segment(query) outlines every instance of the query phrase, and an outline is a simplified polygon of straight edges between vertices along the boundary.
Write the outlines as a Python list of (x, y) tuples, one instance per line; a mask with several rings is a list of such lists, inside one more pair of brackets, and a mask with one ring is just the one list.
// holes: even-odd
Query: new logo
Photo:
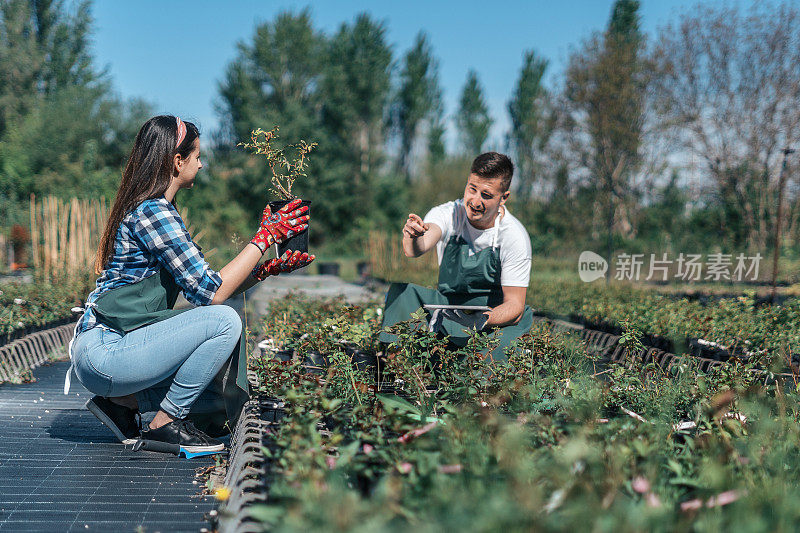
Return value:
[(591, 251), (584, 251), (580, 254), (578, 267), (580, 279), (584, 282), (591, 282), (605, 277), (605, 275), (608, 269), (608, 263), (603, 257)]

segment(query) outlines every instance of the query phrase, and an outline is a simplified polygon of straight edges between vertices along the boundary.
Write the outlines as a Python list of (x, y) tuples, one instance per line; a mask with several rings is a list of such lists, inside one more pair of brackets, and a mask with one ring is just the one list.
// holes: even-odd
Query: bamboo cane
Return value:
[(64, 200), (49, 196), (39, 201), (32, 194), (30, 206), (30, 214), (33, 249), (33, 264), (38, 276), (47, 281), (69, 281), (92, 269), (101, 232), (105, 227), (108, 216), (105, 199), (91, 199), (83, 200), (75, 198)]
[(31, 236), (31, 255), (34, 271), (38, 271), (40, 267), (39, 254), (39, 239), (37, 219), (37, 212), (35, 194), (30, 194), (30, 214)]

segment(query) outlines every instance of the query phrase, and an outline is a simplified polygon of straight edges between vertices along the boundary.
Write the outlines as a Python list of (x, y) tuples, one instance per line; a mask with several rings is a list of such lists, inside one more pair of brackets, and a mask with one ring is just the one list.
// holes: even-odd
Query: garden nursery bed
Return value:
[[(274, 302), (262, 326), (269, 340), (250, 366), (259, 379), (247, 440), (250, 454), (246, 488), (236, 488), (221, 513), (223, 530), (408, 530), (570, 530), (716, 530), (733, 525), (754, 529), (788, 529), (800, 519), (796, 446), (800, 433), (796, 374), (770, 372), (785, 369), (779, 355), (766, 351), (748, 359), (732, 358), (726, 363), (664, 352), (641, 344), (641, 334), (629, 326), (620, 335), (586, 330), (576, 335), (542, 320), (509, 352), (507, 362), (491, 364), (481, 356), (489, 340), (477, 334), (465, 348), (456, 349), (410, 321), (394, 327), (399, 340), (381, 352), (376, 340), (381, 317), (376, 306), (354, 307), (338, 302), (293, 297)], [(352, 362), (354, 350), (375, 355), (373, 362)]]

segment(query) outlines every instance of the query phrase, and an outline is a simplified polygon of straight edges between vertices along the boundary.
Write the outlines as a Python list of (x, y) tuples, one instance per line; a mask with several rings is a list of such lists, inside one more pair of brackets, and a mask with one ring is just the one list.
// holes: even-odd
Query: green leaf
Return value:
[(285, 513), (285, 510), (277, 506), (263, 505), (254, 505), (248, 510), (249, 515), (254, 519), (258, 521), (272, 524), (276, 523)]
[(670, 480), (669, 483), (673, 485), (680, 485), (693, 487), (698, 488), (704, 487), (704, 485), (696, 480), (689, 478), (683, 477), (679, 477)]
[(378, 394), (377, 397), (386, 408), (390, 410), (416, 414), (420, 417), (422, 413), (419, 407), (415, 406), (406, 400), (397, 396), (393, 396)]

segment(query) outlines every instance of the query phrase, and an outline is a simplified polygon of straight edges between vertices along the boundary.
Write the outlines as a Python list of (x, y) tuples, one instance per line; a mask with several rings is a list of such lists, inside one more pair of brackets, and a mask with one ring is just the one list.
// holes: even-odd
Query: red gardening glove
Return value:
[(290, 202), (273, 214), (269, 206), (264, 209), (259, 230), (250, 242), (254, 244), (261, 250), (262, 254), (266, 252), (267, 248), (276, 243), (282, 243), (291, 237), (307, 229), (309, 216), (302, 214), (308, 212), (308, 206), (303, 206), (297, 209), (302, 200), (298, 198)]
[(259, 281), (263, 281), (266, 277), (277, 275), (281, 273), (290, 272), (304, 267), (311, 263), (316, 257), (305, 252), (287, 250), (280, 258), (275, 258), (268, 261), (259, 266), (257, 265), (252, 272), (253, 277)]

